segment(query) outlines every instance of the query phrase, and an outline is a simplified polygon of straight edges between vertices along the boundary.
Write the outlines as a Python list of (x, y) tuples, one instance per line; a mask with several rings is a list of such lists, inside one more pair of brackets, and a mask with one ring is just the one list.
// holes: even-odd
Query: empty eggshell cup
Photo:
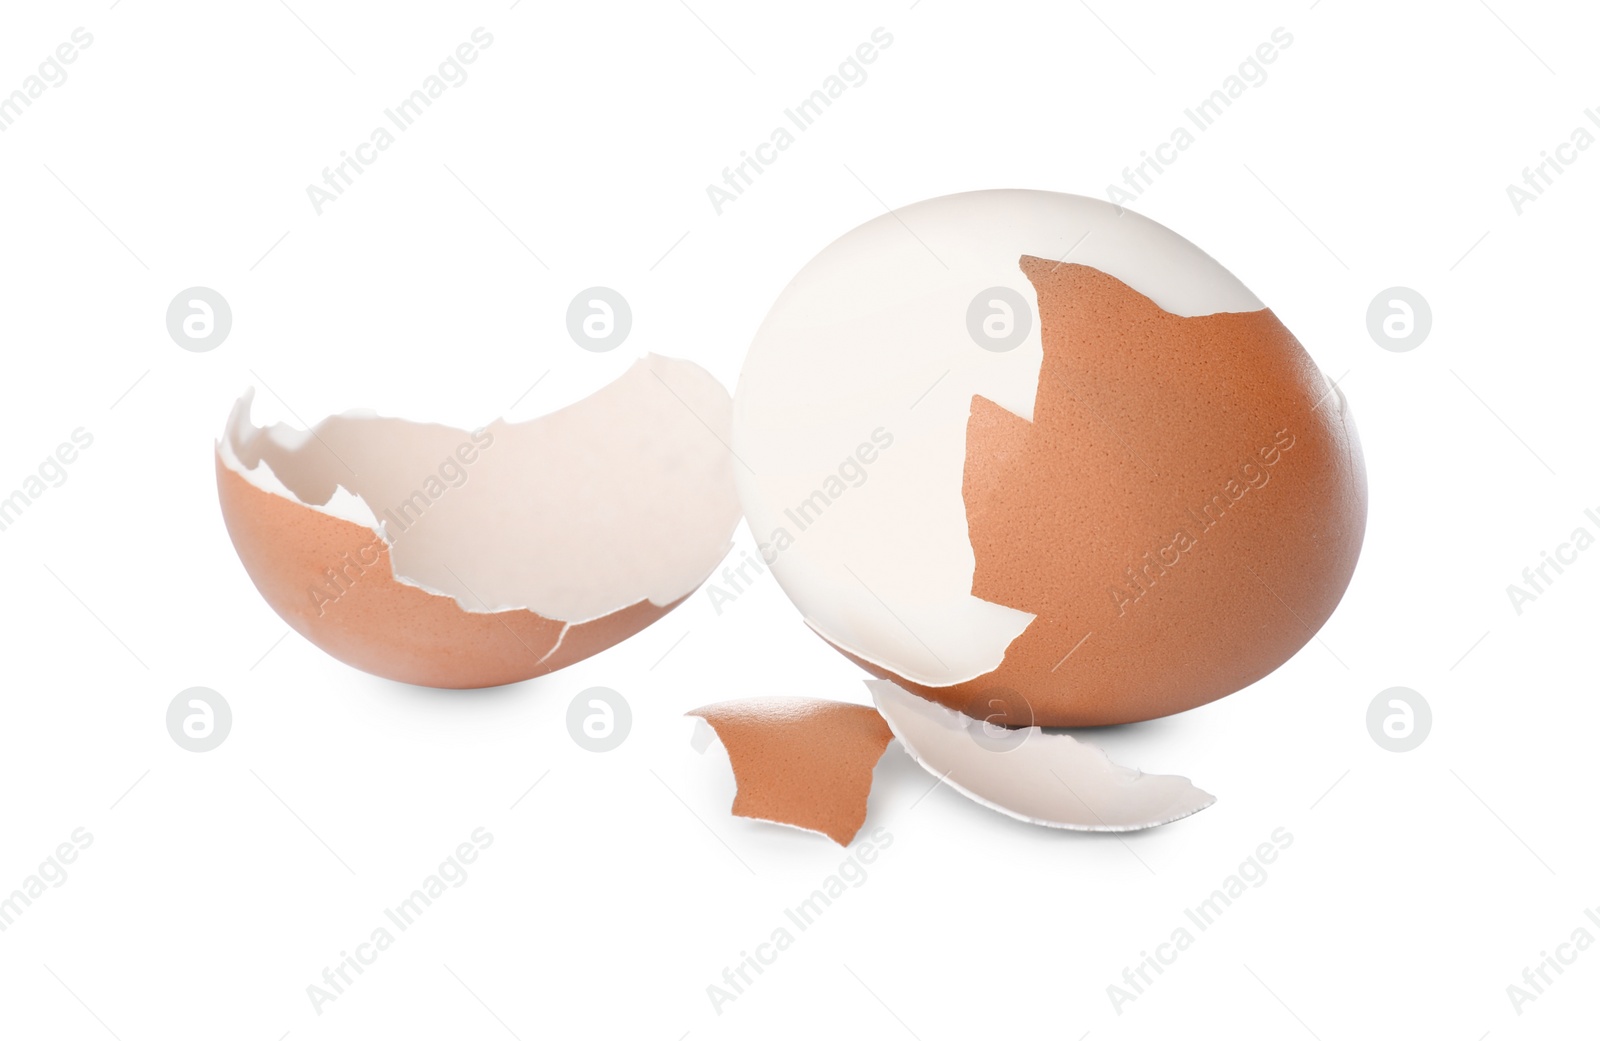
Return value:
[(731, 409), (728, 391), (693, 363), (650, 355), (591, 396), (558, 411), (522, 423), (497, 420), (474, 432), (355, 411), (329, 417), (308, 431), (280, 424), (260, 429), (250, 423), (251, 391), (236, 403), (215, 453), (216, 480), (226, 526), (247, 573), (269, 605), (297, 632), (344, 663), (389, 679), (432, 687), (473, 688), (512, 683), (551, 672), (605, 650), (654, 622), (699, 587), (726, 553), (740, 514), (726, 445)]

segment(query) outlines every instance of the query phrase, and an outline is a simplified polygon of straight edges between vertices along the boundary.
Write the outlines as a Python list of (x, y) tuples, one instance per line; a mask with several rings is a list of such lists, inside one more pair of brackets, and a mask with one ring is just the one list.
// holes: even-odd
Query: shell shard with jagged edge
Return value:
[(1102, 749), (1063, 733), (1047, 733), (1036, 727), (1009, 730), (989, 727), (982, 721), (917, 696), (886, 680), (866, 681), (878, 709), (903, 747), (925, 770), (969, 798), (1016, 819), (1042, 826), (1082, 831), (1130, 831), (1151, 828), (1182, 819), (1215, 803), (1215, 798), (1180, 776), (1149, 774), (1113, 763)]
[(614, 645), (661, 617), (702, 583), (727, 552), (739, 515), (728, 448), (730, 396), (711, 375), (692, 363), (650, 355), (587, 398), (547, 415), (515, 424), (500, 419), (474, 432), (353, 411), (327, 418), (308, 431), (280, 424), (259, 429), (250, 424), (251, 391), (236, 404), (214, 457), (223, 518), (245, 569), (269, 605), (296, 631), (337, 659), (376, 675), (424, 686), (466, 688), (512, 683), (554, 671)]
[(727, 751), (737, 785), (733, 814), (816, 832), (846, 847), (864, 824), (875, 767), (893, 737), (882, 716), (871, 707), (820, 699), (789, 697), (763, 697), (718, 703), (687, 713), (707, 721)]

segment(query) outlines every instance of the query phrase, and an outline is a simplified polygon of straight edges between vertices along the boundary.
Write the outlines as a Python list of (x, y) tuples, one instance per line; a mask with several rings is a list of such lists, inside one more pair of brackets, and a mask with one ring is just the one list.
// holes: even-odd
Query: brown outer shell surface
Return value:
[(1366, 526), (1367, 490), (1361, 450), (1343, 403), (1302, 347), (1270, 310), (1185, 317), (1169, 313), (1119, 280), (1093, 267), (1022, 257), (1021, 266), (1037, 292), (1044, 354), (1032, 423), (976, 395), (969, 419), (963, 490), (975, 560), (973, 595), (1037, 615), (991, 674), (953, 686), (930, 688), (844, 652), (872, 673), (949, 707), (1006, 725), (1104, 725), (1151, 719), (1202, 705), (1247, 686), (1285, 663), (1330, 617), (1353, 574)]
[(893, 735), (887, 724), (875, 708), (820, 699), (772, 697), (719, 703), (689, 712), (710, 724), (727, 750), (738, 788), (732, 810), (735, 815), (786, 824), (826, 834), (841, 846), (847, 845), (864, 824), (874, 769)]
[(215, 460), (219, 497), (226, 526), (246, 571), (268, 604), (297, 632), (339, 660), (370, 673), (401, 682), (441, 688), (479, 688), (511, 683), (546, 674), (591, 656), (642, 630), (682, 601), (658, 607), (646, 600), (595, 620), (570, 626), (523, 609), (480, 613), (464, 611), (454, 599), (399, 582), (394, 576), (387, 547), (371, 528), (339, 518), (257, 487), (225, 465), (219, 453)]

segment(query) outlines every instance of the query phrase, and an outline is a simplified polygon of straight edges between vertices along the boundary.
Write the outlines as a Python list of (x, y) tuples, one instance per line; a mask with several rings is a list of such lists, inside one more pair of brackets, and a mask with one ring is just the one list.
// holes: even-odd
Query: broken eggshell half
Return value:
[(258, 429), (249, 420), (253, 389), (236, 403), (214, 455), (219, 496), (227, 529), (246, 571), (268, 604), (295, 630), (335, 658), (365, 671), (401, 682), (444, 688), (477, 688), (516, 682), (554, 671), (608, 648), (650, 625), (696, 589), (727, 552), (739, 513), (727, 446), (731, 399), (717, 379), (693, 363), (649, 354), (600, 391), (563, 409), (522, 423), (497, 420), (475, 432), (354, 411), (327, 418), (308, 431), (281, 424)]

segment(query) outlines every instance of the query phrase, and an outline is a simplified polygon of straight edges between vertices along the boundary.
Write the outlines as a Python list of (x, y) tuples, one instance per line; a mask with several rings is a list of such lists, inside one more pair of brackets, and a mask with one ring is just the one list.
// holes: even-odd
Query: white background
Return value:
[[(1588, 950), (1519, 1015), (1506, 990), (1600, 906), (1594, 826), (1594, 634), (1600, 552), (1586, 553), (1518, 616), (1505, 589), (1600, 506), (1594, 464), (1593, 243), (1600, 150), (1589, 151), (1519, 216), (1505, 190), (1600, 104), (1591, 51), (1596, 20), (1576, 4), (1232, 3), (1027, 3), (629, 4), (121, 3), (8, 5), (0, 35), (0, 92), (10, 92), (81, 25), (95, 42), (0, 138), (1, 494), (10, 494), (78, 426), (95, 442), (0, 540), (5, 690), (0, 892), (18, 885), (79, 826), (93, 844), (0, 938), (0, 1033), (64, 1038), (817, 1037), (1569, 1037), (1594, 1029), (1600, 951)], [(809, 633), (769, 577), (718, 615), (704, 593), (615, 650), (541, 680), (484, 692), (423, 691), (362, 675), (291, 634), (249, 585), (217, 513), (210, 448), (237, 393), (259, 385), (258, 419), (316, 418), (354, 406), (458, 423), (533, 416), (603, 384), (646, 350), (696, 359), (732, 387), (749, 337), (789, 276), (835, 236), (892, 206), (964, 189), (1016, 186), (1101, 195), (1281, 25), (1294, 44), (1134, 205), (1212, 252), (1272, 307), (1348, 394), (1367, 451), (1372, 503), (1365, 553), (1346, 599), (1317, 641), (1255, 687), (1181, 716), (1096, 735), (1122, 762), (1189, 776), (1220, 800), (1195, 818), (1124, 838), (1034, 830), (965, 801), (891, 749), (879, 767), (867, 825), (893, 837), (868, 874), (720, 1013), (706, 992), (849, 855), (820, 837), (730, 817), (733, 782), (719, 747), (697, 755), (683, 711), (726, 698), (782, 693), (865, 700), (857, 670)], [(304, 191), (480, 25), (495, 39), (455, 87), (319, 217)], [(306, 991), (478, 826), (495, 837), (469, 874), (319, 1015)], [(895, 40), (855, 86), (719, 217), (704, 192), (881, 25)], [(1107, 991), (1279, 827), (1294, 843), (1142, 996), (1116, 1010)], [(634, 333), (611, 355), (581, 352), (564, 331), (568, 300), (590, 285), (617, 287), (633, 304)], [(1394, 684), (1418, 689), (1434, 707), (1434, 731), (1417, 751), (1390, 754), (1367, 736), (1367, 704)], [(195, 684), (216, 688), (234, 707), (232, 736), (204, 755), (178, 748), (163, 721), (174, 694)], [(625, 694), (635, 729), (616, 752), (589, 754), (567, 736), (567, 703), (597, 683)], [(164, 328), (168, 301), (200, 284), (232, 302), (233, 333), (208, 355), (180, 351)], [(1369, 301), (1398, 284), (1432, 303), (1433, 333), (1412, 353), (1381, 351), (1365, 331)]]

